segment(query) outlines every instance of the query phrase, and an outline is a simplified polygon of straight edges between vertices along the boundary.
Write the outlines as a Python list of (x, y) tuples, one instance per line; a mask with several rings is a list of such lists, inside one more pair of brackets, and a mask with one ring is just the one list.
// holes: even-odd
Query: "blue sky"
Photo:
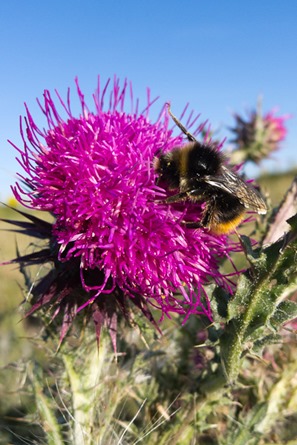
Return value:
[(98, 73), (105, 80), (116, 73), (121, 79), (126, 77), (133, 82), (134, 95), (144, 100), (147, 86), (151, 88), (153, 96), (160, 96), (160, 104), (171, 100), (173, 111), (178, 115), (187, 102), (216, 128), (221, 128), (220, 135), (229, 137), (230, 133), (223, 126), (233, 125), (232, 112), (242, 112), (255, 107), (258, 96), (263, 95), (264, 112), (275, 106), (279, 106), (279, 114), (289, 113), (293, 115), (288, 124), (289, 135), (283, 145), (283, 150), (275, 155), (275, 160), (265, 165), (271, 170), (284, 169), (297, 163), (296, 147), (297, 137), (297, 0), (276, 1), (270, 0), (229, 1), (215, 0), (164, 0), (105, 0), (52, 0), (10, 0), (0, 2), (0, 55), (1, 59), (0, 82), (0, 136), (1, 176), (0, 199), (5, 200), (10, 194), (9, 185), (15, 182), (15, 172), (21, 170), (15, 160), (16, 152), (7, 142), (7, 138), (21, 145), (19, 133), (19, 116), (24, 114), (24, 101), (28, 104), (37, 122), (40, 114), (35, 103), (36, 97), (41, 97), (44, 89), (58, 89), (63, 97), (69, 85), (74, 92), (74, 77), (78, 77), (87, 100), (91, 105), (91, 94), (95, 90)]

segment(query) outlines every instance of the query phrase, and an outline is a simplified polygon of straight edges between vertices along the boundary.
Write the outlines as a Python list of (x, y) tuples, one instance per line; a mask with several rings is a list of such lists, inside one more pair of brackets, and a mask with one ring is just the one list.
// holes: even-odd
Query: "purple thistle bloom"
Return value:
[[(237, 248), (226, 236), (214, 236), (203, 229), (193, 230), (179, 223), (185, 218), (197, 220), (199, 206), (188, 203), (169, 205), (162, 201), (166, 196), (166, 191), (156, 184), (156, 174), (153, 167), (153, 160), (158, 153), (170, 150), (184, 141), (181, 136), (174, 137), (169, 126), (169, 118), (164, 105), (156, 122), (152, 123), (148, 116), (152, 103), (148, 93), (148, 104), (143, 113), (138, 113), (138, 105), (133, 111), (133, 98), (131, 89), (131, 113), (124, 112), (124, 103), (127, 92), (127, 82), (121, 89), (115, 77), (107, 110), (105, 106), (108, 84), (100, 91), (100, 82), (94, 96), (95, 112), (89, 111), (77, 82), (77, 90), (82, 110), (78, 118), (72, 115), (68, 90), (67, 104), (56, 94), (67, 115), (66, 120), (60, 116), (48, 90), (44, 91), (44, 105), (39, 105), (47, 120), (48, 130), (42, 130), (37, 127), (28, 109), (25, 119), (25, 132), (21, 126), (24, 149), (17, 148), (25, 175), (12, 189), (18, 202), (32, 209), (51, 212), (56, 219), (53, 225), (29, 216), (31, 223), (21, 223), (24, 233), (51, 240), (44, 250), (20, 257), (14, 261), (27, 264), (49, 261), (54, 263), (54, 269), (35, 286), (30, 314), (44, 305), (54, 307), (54, 317), (61, 312), (63, 316), (61, 339), (62, 340), (76, 314), (84, 308), (91, 311), (99, 337), (101, 326), (106, 322), (114, 333), (116, 326), (116, 305), (127, 315), (127, 301), (133, 302), (156, 327), (149, 306), (161, 311), (160, 320), (174, 313), (182, 314), (186, 320), (191, 314), (203, 314), (211, 319), (210, 305), (204, 289), (205, 285), (214, 282), (231, 293), (233, 283), (219, 271), (219, 262)], [(202, 130), (201, 124), (196, 133)]]

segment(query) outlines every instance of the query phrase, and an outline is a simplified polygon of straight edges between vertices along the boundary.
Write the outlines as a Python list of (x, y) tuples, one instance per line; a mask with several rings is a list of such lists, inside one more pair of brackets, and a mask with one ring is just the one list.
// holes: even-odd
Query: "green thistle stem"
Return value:
[[(230, 303), (229, 308), (229, 322), (221, 338), (221, 353), (223, 369), (228, 383), (234, 382), (239, 374), (242, 356), (244, 351), (248, 349), (248, 341), (254, 341), (262, 335), (263, 327), (271, 328), (269, 321), (275, 312), (277, 305), (277, 301), (282, 291), (283, 287), (278, 282), (284, 275), (286, 269), (287, 249), (286, 239), (283, 238), (266, 248), (261, 254), (253, 252), (248, 245), (247, 257), (251, 264), (249, 271), (243, 276), (238, 285), (238, 290), (234, 298)], [(240, 306), (245, 309), (239, 316), (238, 313)], [(248, 239), (242, 239), (243, 243)]]
[(93, 426), (95, 399), (98, 389), (98, 382), (106, 360), (107, 351), (106, 342), (101, 340), (100, 347), (100, 354), (98, 351), (97, 345), (94, 341), (88, 346), (87, 357), (78, 367), (77, 362), (77, 356), (73, 352), (61, 353), (65, 367), (65, 369), (70, 386), (71, 391), (72, 407), (71, 413), (73, 424), (73, 444), (78, 445), (89, 445), (93, 444), (92, 430)]
[(297, 216), (288, 221), (293, 229), (276, 242), (261, 250), (253, 250), (247, 237), (240, 238), (251, 266), (249, 270), (240, 277), (237, 288), (237, 292), (229, 303), (227, 323), (220, 340), (221, 366), (216, 370), (216, 375), (212, 374), (203, 382), (202, 391), (206, 393), (216, 391), (228, 384), (235, 382), (241, 369), (241, 364), (244, 353), (249, 350), (256, 344), (265, 344), (265, 338), (272, 337), (271, 332), (276, 335), (277, 330), (284, 322), (296, 317), (296, 306), (292, 301), (290, 305), (282, 303), (282, 296), (287, 294), (290, 288), (296, 288), (297, 276), (295, 264), (297, 243)]
[[(231, 333), (228, 324), (221, 340), (221, 344), (223, 363), (223, 369), (229, 383), (231, 383), (235, 381), (240, 371), (241, 359), (243, 353), (246, 348), (246, 344), (245, 342), (247, 335), (247, 331), (252, 321), (257, 317), (257, 313), (263, 294), (263, 290), (268, 284), (268, 279), (258, 284), (255, 288), (251, 290), (250, 297), (250, 303), (242, 317), (230, 321)], [(224, 355), (223, 352), (226, 347)]]

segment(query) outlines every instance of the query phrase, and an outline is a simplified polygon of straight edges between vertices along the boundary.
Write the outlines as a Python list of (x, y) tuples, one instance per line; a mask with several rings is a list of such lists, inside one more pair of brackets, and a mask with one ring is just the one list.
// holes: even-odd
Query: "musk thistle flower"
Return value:
[(232, 163), (237, 164), (242, 162), (251, 161), (258, 164), (263, 159), (267, 158), (272, 152), (277, 151), (280, 147), (280, 143), (285, 139), (287, 132), (285, 125), (285, 121), (291, 116), (285, 115), (279, 117), (275, 116), (275, 110), (272, 110), (263, 115), (261, 108), (261, 103), (259, 103), (257, 111), (250, 112), (248, 117), (246, 120), (238, 114), (235, 114), (234, 117), (236, 122), (235, 126), (230, 130), (235, 134), (235, 138), (231, 141), (235, 144), (235, 148), (232, 154)]
[[(134, 107), (132, 89), (130, 85), (131, 111), (127, 113), (124, 103), (129, 89), (126, 81), (122, 88), (115, 77), (108, 99), (108, 106), (105, 105), (109, 84), (100, 89), (100, 81), (94, 96), (94, 111), (89, 110), (78, 84), (77, 91), (81, 106), (81, 114), (76, 118), (71, 110), (69, 90), (66, 103), (57, 95), (59, 103), (66, 114), (66, 119), (60, 115), (49, 91), (44, 91), (43, 104), (38, 102), (47, 122), (47, 129), (39, 129), (28, 109), (21, 130), (24, 145), (22, 149), (15, 147), (20, 154), (19, 161), (25, 172), (13, 189), (14, 195), (19, 202), (31, 209), (51, 212), (55, 219), (54, 223), (49, 223), (27, 213), (28, 222), (14, 221), (23, 233), (45, 240), (47, 246), (13, 260), (22, 265), (52, 263), (52, 269), (31, 287), (31, 314), (42, 307), (50, 310), (53, 318), (61, 319), (61, 340), (63, 339), (76, 315), (83, 309), (94, 320), (98, 339), (102, 325), (108, 325), (115, 344), (115, 337), (118, 309), (129, 318), (131, 313), (131, 302), (158, 328), (158, 324), (153, 318), (151, 308), (160, 312), (159, 321), (175, 313), (184, 315), (184, 321), (192, 314), (203, 314), (211, 319), (210, 304), (205, 291), (205, 284), (215, 283), (229, 291), (233, 288), (229, 277), (221, 274), (219, 267), (222, 258), (227, 258), (236, 246), (225, 236), (213, 236), (205, 230), (195, 230), (187, 228), (181, 224), (185, 214), (197, 220), (197, 207), (186, 203), (176, 206), (167, 205), (163, 200), (166, 196), (165, 190), (157, 184), (153, 163), (156, 154), (182, 144), (182, 136), (173, 136), (165, 105), (154, 123), (149, 120), (149, 112), (153, 102), (148, 92), (147, 106), (143, 112)], [(202, 125), (195, 132), (201, 131)]]

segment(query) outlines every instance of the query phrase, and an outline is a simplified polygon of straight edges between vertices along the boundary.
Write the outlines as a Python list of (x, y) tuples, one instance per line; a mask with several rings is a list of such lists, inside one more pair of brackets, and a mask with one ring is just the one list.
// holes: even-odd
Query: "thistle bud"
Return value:
[(285, 125), (285, 121), (291, 116), (286, 115), (278, 117), (275, 116), (276, 109), (274, 109), (263, 115), (261, 103), (259, 100), (257, 110), (250, 112), (248, 117), (246, 120), (238, 114), (234, 115), (236, 123), (234, 128), (230, 130), (236, 135), (232, 141), (235, 145), (232, 155), (232, 160), (233, 164), (251, 161), (257, 164), (264, 159), (270, 156), (271, 153), (279, 149), (281, 141), (285, 139), (287, 132)]

